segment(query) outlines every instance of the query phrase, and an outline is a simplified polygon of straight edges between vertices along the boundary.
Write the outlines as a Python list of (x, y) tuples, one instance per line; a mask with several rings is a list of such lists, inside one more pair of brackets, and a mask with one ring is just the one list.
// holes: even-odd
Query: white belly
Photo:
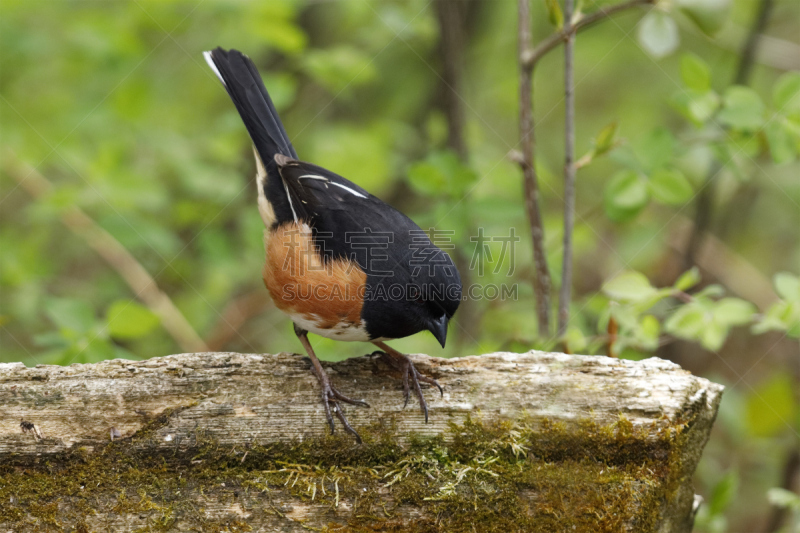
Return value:
[(317, 325), (323, 322), (319, 316), (313, 314), (301, 313), (287, 313), (291, 320), (301, 328), (318, 335), (335, 340), (348, 341), (368, 342), (371, 340), (366, 328), (366, 324), (363, 319), (357, 324), (348, 321), (344, 321), (337, 324), (332, 328), (321, 328)]

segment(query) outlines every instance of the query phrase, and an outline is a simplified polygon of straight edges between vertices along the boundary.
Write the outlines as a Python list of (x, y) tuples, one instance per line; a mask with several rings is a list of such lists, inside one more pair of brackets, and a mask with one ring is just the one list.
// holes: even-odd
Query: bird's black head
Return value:
[(459, 274), (449, 255), (435, 247), (435, 253), (440, 257), (440, 263), (433, 265), (429, 269), (424, 265), (418, 269), (413, 267), (408, 270), (403, 269), (395, 276), (368, 276), (368, 284), (362, 315), (366, 321), (368, 331), (372, 338), (402, 338), (424, 330), (430, 331), (441, 345), (445, 346), (448, 323), (456, 311), (461, 300), (462, 290)]
[(455, 313), (460, 303), (462, 296), (462, 289), (460, 276), (452, 260), (446, 252), (436, 248), (434, 253), (430, 254), (433, 264), (428, 266), (427, 272), (421, 272), (409, 293), (409, 298), (415, 305), (416, 311), (422, 322), (423, 327), (431, 332), (443, 348), (445, 345), (449, 321)]

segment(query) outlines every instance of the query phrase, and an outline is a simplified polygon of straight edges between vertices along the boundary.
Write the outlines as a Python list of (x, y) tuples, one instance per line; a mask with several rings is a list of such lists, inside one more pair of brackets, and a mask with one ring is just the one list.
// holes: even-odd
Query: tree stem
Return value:
[(572, 24), (569, 16), (565, 15), (565, 26), (562, 30), (552, 34), (542, 41), (534, 48), (526, 48), (526, 52), (523, 55), (526, 66), (533, 67), (540, 59), (561, 42), (567, 42), (569, 36), (575, 34), (582, 29), (611, 16), (617, 13), (634, 7), (652, 4), (657, 0), (629, 0), (629, 1), (601, 8), (587, 15), (581, 17)]
[(544, 230), (539, 202), (539, 190), (535, 167), (535, 158), (534, 151), (535, 135), (533, 115), (533, 63), (527, 60), (527, 52), (531, 47), (530, 0), (518, 0), (518, 29), (520, 72), (519, 84), (520, 90), (520, 102), (519, 117), (522, 152), (518, 162), (523, 172), (523, 176), (526, 211), (529, 219), (533, 248), (535, 275), (533, 282), (536, 305), (539, 337), (549, 336), (550, 284), (550, 276), (544, 244)]
[(564, 73), (565, 93), (565, 152), (564, 175), (564, 220), (562, 274), (559, 303), (558, 318), (558, 336), (564, 336), (569, 318), (569, 306), (571, 298), (572, 272), (572, 238), (574, 223), (575, 197), (575, 175), (576, 171), (574, 163), (575, 138), (574, 123), (575, 106), (574, 91), (574, 46), (575, 34), (572, 30), (573, 0), (564, 0), (565, 32), (566, 36), (565, 47), (565, 69)]

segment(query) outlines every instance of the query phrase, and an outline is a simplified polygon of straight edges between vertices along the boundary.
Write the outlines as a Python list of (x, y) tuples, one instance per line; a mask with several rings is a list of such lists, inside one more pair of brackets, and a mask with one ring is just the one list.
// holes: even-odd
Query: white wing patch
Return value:
[(286, 193), (290, 208), (292, 212), (295, 223), (299, 223), (299, 221), (293, 206), (290, 193), (288, 187), (283, 177), (282, 179)]
[(214, 72), (224, 86), (226, 86), (225, 82), (214, 62), (212, 57), (212, 53), (209, 51), (203, 51), (203, 55), (206, 61), (209, 66)]
[(365, 198), (367, 197), (351, 188), (341, 184), (334, 182), (330, 183), (341, 188), (348, 191), (349, 192), (358, 197)]
[(339, 183), (330, 180), (322, 176), (310, 174), (299, 176), (298, 180), (304, 178), (321, 180), (336, 186), (347, 191), (356, 196), (362, 198), (366, 198), (366, 196), (351, 188)]

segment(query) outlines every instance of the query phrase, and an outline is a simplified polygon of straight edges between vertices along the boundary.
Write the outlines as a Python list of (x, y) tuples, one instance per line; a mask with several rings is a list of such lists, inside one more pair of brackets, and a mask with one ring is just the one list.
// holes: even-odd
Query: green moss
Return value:
[[(582, 531), (617, 532), (627, 523), (642, 532), (653, 531), (664, 502), (671, 498), (686, 473), (677, 460), (689, 423), (668, 424), (662, 420), (648, 428), (636, 427), (623, 417), (608, 426), (585, 420), (569, 425), (544, 419), (529, 419), (490, 421), (471, 419), (451, 426), (445, 434), (434, 438), (412, 436), (398, 445), (397, 430), (391, 422), (360, 429), (365, 444), (357, 447), (348, 436), (334, 436), (297, 442), (228, 448), (200, 434), (191, 439), (192, 450), (154, 452), (148, 445), (156, 429), (166, 424), (171, 413), (165, 413), (131, 438), (111, 442), (92, 453), (79, 449), (37, 468), (0, 467), (0, 524), (44, 531), (87, 531), (94, 512), (146, 517), (146, 526), (140, 531), (177, 531), (177, 524), (205, 531), (249, 531), (248, 519), (238, 517), (226, 522), (206, 520), (197, 503), (204, 495), (227, 504), (246, 502), (251, 521), (264, 513), (290, 520), (275, 501), (297, 500), (326, 506), (331, 529), (356, 532), (385, 531)], [(417, 508), (422, 518), (407, 520), (409, 508)]]

